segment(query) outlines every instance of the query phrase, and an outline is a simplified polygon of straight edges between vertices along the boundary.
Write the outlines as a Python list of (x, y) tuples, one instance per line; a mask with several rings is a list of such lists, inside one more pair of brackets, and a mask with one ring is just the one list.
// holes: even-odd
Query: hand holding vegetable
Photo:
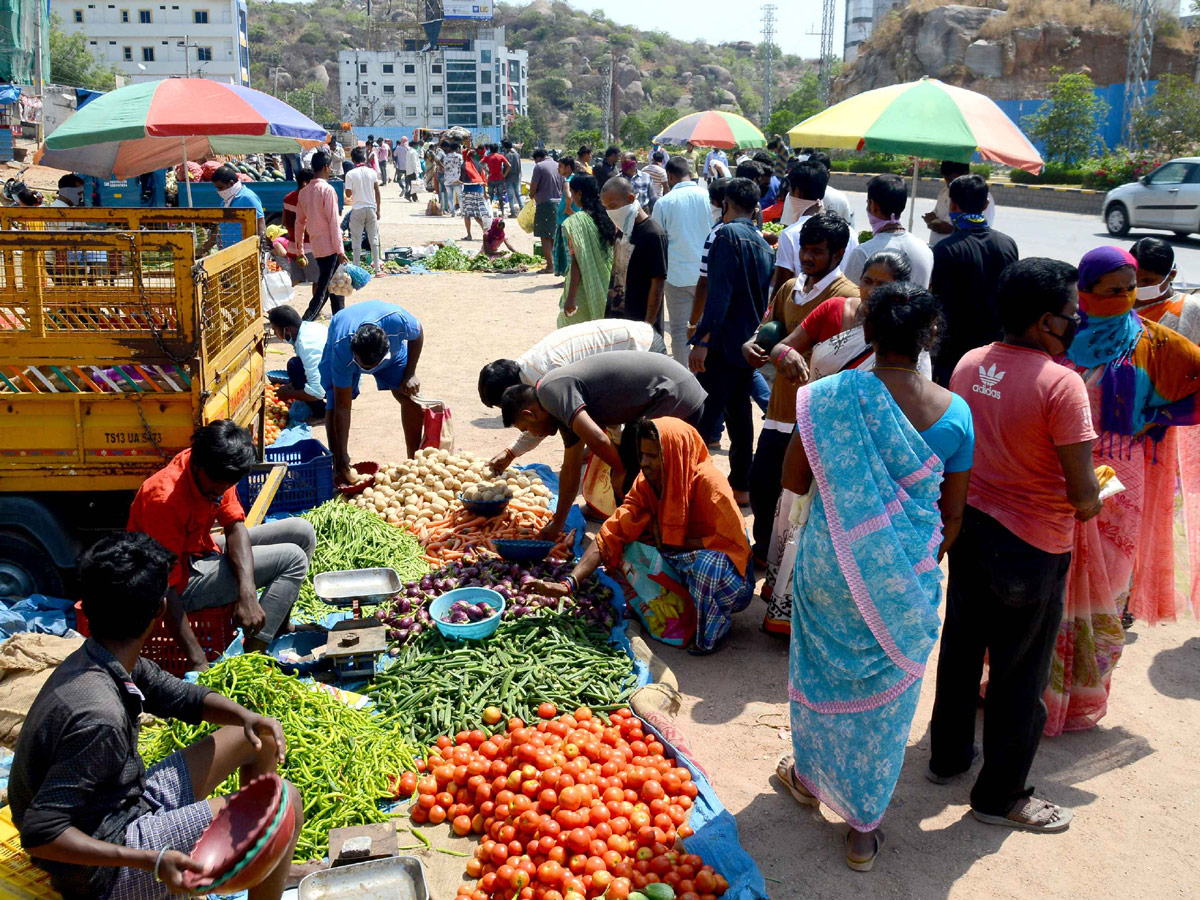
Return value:
[(752, 367), (757, 369), (767, 364), (770, 360), (768, 354), (756, 342), (753, 338), (744, 344), (742, 348), (743, 356)]
[(526, 587), (527, 591), (543, 596), (555, 598), (567, 596), (570, 592), (569, 586), (562, 582), (554, 582), (541, 580), (529, 583)]
[(506, 470), (512, 462), (514, 458), (510, 450), (506, 449), (488, 462), (488, 466), (494, 474), (499, 474)]

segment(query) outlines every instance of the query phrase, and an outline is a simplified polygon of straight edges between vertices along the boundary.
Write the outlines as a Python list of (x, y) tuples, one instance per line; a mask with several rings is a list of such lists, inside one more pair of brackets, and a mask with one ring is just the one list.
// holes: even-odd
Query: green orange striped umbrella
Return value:
[(969, 163), (976, 150), (982, 158), (1038, 174), (1044, 161), (1015, 123), (989, 97), (930, 78), (879, 88), (851, 97), (803, 121), (787, 133), (792, 145), (850, 149), (903, 154)]
[(766, 141), (762, 132), (744, 117), (732, 113), (717, 111), (708, 111), (687, 115), (677, 120), (652, 139), (657, 143), (680, 146), (688, 142), (701, 146), (723, 148), (764, 146)]

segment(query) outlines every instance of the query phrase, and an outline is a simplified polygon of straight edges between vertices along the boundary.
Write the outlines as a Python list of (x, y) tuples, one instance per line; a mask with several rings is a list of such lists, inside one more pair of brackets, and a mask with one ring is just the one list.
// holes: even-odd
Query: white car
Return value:
[(1200, 231), (1200, 157), (1186, 157), (1169, 161), (1135, 182), (1122, 185), (1108, 192), (1103, 204), (1103, 219), (1108, 232), (1115, 236), (1124, 236), (1133, 228), (1164, 229), (1182, 237)]

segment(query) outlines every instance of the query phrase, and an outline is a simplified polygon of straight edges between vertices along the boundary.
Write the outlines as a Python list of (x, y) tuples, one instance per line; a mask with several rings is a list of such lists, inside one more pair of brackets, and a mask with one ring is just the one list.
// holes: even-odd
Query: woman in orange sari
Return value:
[(715, 467), (698, 432), (682, 420), (668, 417), (642, 421), (630, 426), (638, 429), (640, 472), (622, 504), (602, 526), (597, 537), (562, 584), (540, 583), (536, 590), (554, 597), (573, 592), (602, 562), (611, 570), (618, 570), (626, 547), (640, 540), (654, 545), (665, 561), (682, 576), (697, 610), (697, 624), (693, 655), (706, 655), (722, 648), (728, 638), (733, 614), (748, 607), (755, 583), (745, 525), (726, 477)]

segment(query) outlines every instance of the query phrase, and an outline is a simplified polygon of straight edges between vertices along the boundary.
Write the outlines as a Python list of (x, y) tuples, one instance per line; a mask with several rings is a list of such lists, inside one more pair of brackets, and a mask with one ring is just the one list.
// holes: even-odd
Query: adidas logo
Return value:
[(983, 366), (979, 365), (979, 376), (981, 384), (972, 385), (972, 391), (987, 396), (997, 399), (1001, 399), (1001, 393), (995, 389), (997, 384), (1003, 379), (1006, 373), (1003, 371), (997, 372), (995, 363), (985, 370)]

